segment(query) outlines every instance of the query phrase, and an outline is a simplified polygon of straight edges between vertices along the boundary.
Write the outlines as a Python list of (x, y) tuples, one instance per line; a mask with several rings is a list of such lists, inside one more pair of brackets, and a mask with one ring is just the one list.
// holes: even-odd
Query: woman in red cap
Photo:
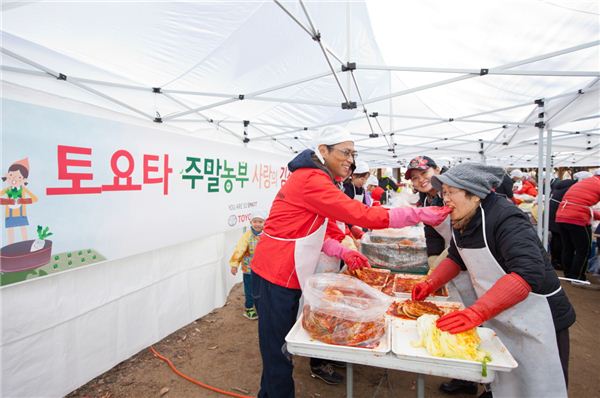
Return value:
[[(422, 207), (435, 206), (443, 206), (444, 204), (440, 193), (431, 185), (431, 178), (435, 175), (440, 175), (440, 169), (437, 165), (434, 160), (426, 156), (417, 156), (409, 162), (408, 168), (405, 174), (405, 179), (410, 180), (415, 190), (419, 191), (419, 200), (418, 205)], [(429, 267), (432, 268), (438, 258), (444, 251), (450, 243), (451, 235), (450, 221), (449, 218), (436, 227), (426, 226), (424, 230), (425, 234), (428, 259)]]

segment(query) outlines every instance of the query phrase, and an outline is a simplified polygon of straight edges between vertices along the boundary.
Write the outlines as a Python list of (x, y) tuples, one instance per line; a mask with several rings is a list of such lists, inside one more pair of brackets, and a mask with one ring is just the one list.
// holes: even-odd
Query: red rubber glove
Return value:
[(510, 273), (498, 279), (494, 285), (481, 297), (471, 306), (461, 311), (452, 312), (438, 319), (436, 323), (437, 327), (442, 330), (454, 334), (466, 331), (476, 327), (507, 309), (517, 304), (525, 299), (531, 291), (530, 285), (521, 277), (515, 273)]
[(426, 280), (415, 285), (412, 290), (412, 300), (419, 301), (423, 300), (458, 275), (460, 271), (460, 266), (449, 258), (445, 258), (433, 271)]
[(327, 255), (336, 257), (343, 260), (347, 265), (349, 270), (353, 270), (366, 267), (370, 269), (370, 265), (367, 258), (363, 255), (357, 251), (346, 248), (341, 243), (334, 239), (329, 238), (325, 241), (322, 247), (322, 251)]
[(443, 222), (452, 211), (452, 209), (446, 206), (443, 207), (431, 206), (430, 207), (420, 208), (394, 208), (389, 211), (389, 228), (401, 228), (418, 224), (421, 221), (427, 225), (436, 226)]
[(357, 251), (353, 250), (349, 250), (343, 254), (342, 259), (347, 265), (349, 270), (354, 270), (362, 268), (369, 268), (371, 267), (369, 263), (367, 258), (362, 254)]
[(364, 234), (364, 231), (359, 227), (355, 225), (350, 229), (352, 235), (355, 239), (360, 240)]

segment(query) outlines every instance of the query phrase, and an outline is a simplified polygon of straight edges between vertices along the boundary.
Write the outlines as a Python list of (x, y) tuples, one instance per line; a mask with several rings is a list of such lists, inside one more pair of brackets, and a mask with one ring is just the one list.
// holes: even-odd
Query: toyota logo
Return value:
[(235, 215), (231, 215), (230, 217), (229, 215), (228, 222), (227, 220), (229, 226), (232, 227), (236, 225), (237, 221), (237, 217)]

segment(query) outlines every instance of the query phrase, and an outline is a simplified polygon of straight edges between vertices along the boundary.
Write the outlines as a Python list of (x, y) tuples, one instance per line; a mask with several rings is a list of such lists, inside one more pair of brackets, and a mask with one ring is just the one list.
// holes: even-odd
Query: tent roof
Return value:
[[(3, 2), (2, 55), (3, 81), (86, 103), (148, 121), (160, 120), (174, 130), (240, 145), (248, 138), (248, 147), (291, 153), (311, 146), (312, 132), (326, 124), (345, 124), (353, 131), (361, 158), (376, 166), (398, 165), (421, 153), (443, 161), (480, 160), (482, 148), (486, 161), (507, 166), (537, 166), (537, 123), (542, 110), (533, 101), (544, 98), (544, 122), (553, 132), (554, 165), (600, 165), (600, 108), (597, 82), (600, 77), (600, 4), (595, 1), (547, 1), (527, 0), (498, 2), (421, 0), (408, 2), (358, 1), (336, 2), (153, 2), (102, 3), (89, 1), (67, 2)], [(341, 71), (348, 61), (357, 65), (355, 70)], [(342, 109), (342, 103), (356, 102), (355, 109)], [(55, 79), (62, 72), (67, 80)], [(320, 41), (312, 40), (318, 30)]]

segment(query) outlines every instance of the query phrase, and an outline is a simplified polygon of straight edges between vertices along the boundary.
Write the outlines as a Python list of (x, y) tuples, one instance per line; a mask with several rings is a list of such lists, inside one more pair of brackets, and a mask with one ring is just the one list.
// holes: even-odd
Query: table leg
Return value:
[(416, 385), (417, 398), (424, 398), (424, 392), (425, 386), (424, 379), (424, 375), (420, 374), (418, 374), (417, 377), (417, 387)]
[(353, 365), (350, 363), (346, 363), (346, 383), (347, 395), (346, 393), (347, 398), (353, 398)]

